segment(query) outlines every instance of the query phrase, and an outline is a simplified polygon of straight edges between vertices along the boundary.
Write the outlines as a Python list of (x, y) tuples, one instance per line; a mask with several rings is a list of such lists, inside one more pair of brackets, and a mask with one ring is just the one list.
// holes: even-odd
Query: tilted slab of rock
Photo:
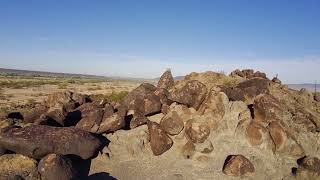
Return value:
[(122, 128), (125, 126), (125, 118), (127, 111), (123, 108), (119, 108), (119, 110), (115, 113), (110, 116), (106, 116), (103, 118), (97, 131), (97, 133), (106, 133), (113, 132)]
[(14, 179), (16, 175), (17, 176), (24, 178), (25, 178), (32, 172), (36, 170), (37, 166), (37, 161), (31, 158), (18, 154), (6, 154), (1, 156), (0, 157), (0, 179)]
[(242, 82), (238, 84), (234, 87), (228, 87), (223, 89), (224, 92), (226, 93), (230, 100), (235, 101), (243, 101), (247, 103), (248, 104), (252, 104), (255, 97), (259, 95), (260, 94), (265, 94), (269, 93), (269, 89), (268, 88), (269, 84), (269, 80), (261, 78), (253, 78)]
[(169, 99), (173, 101), (177, 102), (181, 104), (187, 105), (188, 107), (192, 107), (196, 109), (197, 110), (200, 106), (204, 100), (206, 96), (207, 92), (207, 87), (203, 84), (200, 82), (196, 80), (192, 80), (188, 82), (181, 88), (177, 89), (172, 92), (171, 91), (171, 96)]
[(65, 157), (61, 155), (53, 154), (48, 154), (48, 155), (41, 159), (38, 166), (38, 171), (42, 179), (49, 180), (68, 180), (76, 178), (78, 175), (75, 170), (72, 164), (71, 160), (70, 160)]
[(0, 145), (4, 148), (14, 152), (38, 159), (43, 157), (50, 153), (60, 154), (65, 155), (70, 154), (79, 156), (84, 159), (88, 159), (95, 155), (96, 151), (100, 147), (101, 143), (99, 139), (92, 135), (88, 132), (75, 128), (71, 127), (53, 127), (41, 125), (34, 125), (23, 128), (17, 128), (15, 127), (6, 129), (6, 130), (0, 133)]
[(162, 154), (171, 148), (173, 144), (173, 141), (166, 133), (158, 123), (150, 121), (149, 120), (147, 124), (150, 138), (150, 143), (151, 149), (154, 155), (157, 156), (161, 155)]
[(167, 89), (173, 86), (174, 84), (174, 80), (172, 75), (171, 70), (168, 70), (164, 72), (160, 78), (157, 85), (157, 88), (162, 88)]
[(234, 177), (241, 176), (247, 176), (255, 172), (255, 169), (253, 165), (247, 158), (242, 155), (232, 155), (228, 156), (223, 167), (223, 173), (230, 176), (236, 176)]

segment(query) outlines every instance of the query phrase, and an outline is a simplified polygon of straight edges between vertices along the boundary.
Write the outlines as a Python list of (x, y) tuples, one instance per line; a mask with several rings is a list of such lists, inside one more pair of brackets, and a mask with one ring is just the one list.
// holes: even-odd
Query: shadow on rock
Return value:
[(89, 180), (115, 180), (117, 179), (111, 176), (110, 175), (109, 173), (101, 172), (100, 173), (96, 173), (89, 176), (88, 179)]

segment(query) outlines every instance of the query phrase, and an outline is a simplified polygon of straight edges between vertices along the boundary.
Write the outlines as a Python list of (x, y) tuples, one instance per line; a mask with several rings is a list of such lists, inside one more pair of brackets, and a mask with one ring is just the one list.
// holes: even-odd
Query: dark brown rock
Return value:
[(90, 158), (94, 155), (101, 144), (100, 140), (94, 136), (87, 132), (76, 128), (70, 127), (55, 127), (40, 125), (27, 126), (29, 127), (20, 128), (12, 127), (14, 128), (9, 128), (4, 131), (0, 133), (0, 145), (9, 150), (17, 153), (26, 155), (34, 158), (39, 159), (45, 156), (50, 153), (60, 154), (64, 155), (69, 154), (77, 155), (84, 159)]
[(254, 119), (257, 121), (269, 123), (273, 121), (276, 121), (282, 119), (283, 115), (283, 109), (280, 103), (276, 98), (271, 95), (265, 94), (261, 94), (260, 96), (256, 97), (253, 104), (254, 114)]
[(295, 174), (297, 179), (310, 180), (315, 180), (320, 179), (320, 160), (316, 157), (310, 157), (308, 156), (298, 160), (299, 167), (296, 170)]
[(107, 112), (108, 116), (111, 116), (113, 113), (113, 109), (110, 105), (106, 108), (101, 108), (104, 107), (104, 103), (103, 105), (99, 103), (98, 104), (94, 103), (86, 103), (79, 107), (77, 110), (81, 112), (81, 119), (76, 125), (76, 127), (87, 131), (89, 132), (96, 133), (99, 127), (103, 117), (107, 115), (105, 115), (104, 109), (107, 109), (108, 112)]
[(154, 155), (157, 156), (162, 154), (168, 150), (172, 147), (173, 143), (172, 139), (170, 138), (158, 123), (150, 121), (148, 121), (147, 125), (148, 127), (150, 139), (150, 143), (151, 149)]
[(21, 111), (21, 113), (23, 117), (23, 122), (26, 123), (32, 123), (36, 120), (40, 118), (40, 116), (48, 111), (48, 108), (42, 105), (38, 105), (33, 108), (29, 109), (25, 109)]
[(223, 167), (223, 173), (227, 175), (232, 176), (238, 177), (239, 176), (247, 176), (255, 172), (255, 169), (253, 165), (247, 158), (242, 155), (232, 155), (228, 156)]
[(132, 129), (147, 123), (148, 119), (147, 117), (142, 114), (134, 114), (134, 115), (130, 122), (130, 129)]
[(185, 127), (185, 132), (187, 136), (187, 138), (191, 140), (194, 143), (202, 143), (207, 139), (210, 134), (210, 128), (207, 123), (206, 123), (202, 121), (198, 121), (194, 119), (191, 119), (187, 121)]
[(269, 92), (268, 85), (269, 87), (269, 80), (261, 78), (254, 78), (247, 80), (240, 83), (234, 87), (229, 87), (223, 88), (223, 93), (224, 91), (231, 101), (244, 101), (248, 103), (246, 104), (252, 104), (255, 97), (259, 95), (260, 94), (268, 94)]
[(176, 111), (171, 111), (173, 112), (170, 112), (165, 116), (163, 118), (160, 123), (160, 124), (167, 133), (171, 135), (176, 135), (180, 133), (184, 127), (184, 123), (183, 122), (179, 116)]
[(281, 80), (276, 77), (274, 77), (271, 81), (278, 84), (281, 84)]
[(164, 72), (160, 78), (160, 80), (158, 82), (157, 88), (162, 88), (167, 89), (173, 86), (174, 84), (174, 80), (172, 75), (171, 70), (168, 70)]
[(267, 79), (266, 74), (262, 72), (258, 71), (256, 71), (253, 75), (253, 77), (257, 77)]
[(41, 159), (38, 166), (38, 172), (39, 172), (42, 179), (49, 180), (67, 180), (74, 179), (78, 176), (75, 170), (72, 165), (72, 162), (64, 156), (55, 154), (48, 154), (48, 155)]
[(275, 151), (281, 151), (285, 150), (287, 144), (288, 138), (286, 133), (282, 127), (280, 126), (278, 122), (274, 121), (270, 123), (268, 127), (269, 133), (273, 142), (275, 146)]
[(127, 112), (125, 108), (119, 108), (119, 110), (115, 113), (110, 116), (105, 116), (102, 120), (100, 124), (99, 128), (97, 131), (97, 133), (105, 133), (114, 132), (126, 126), (125, 117)]
[(158, 89), (153, 93), (157, 96), (159, 96), (161, 104), (164, 105), (171, 105), (173, 101), (172, 101), (169, 99), (170, 95), (169, 91), (166, 89), (165, 89), (162, 88)]
[(171, 93), (171, 97), (169, 99), (173, 101), (177, 102), (181, 104), (187, 105), (188, 107), (192, 107), (196, 109), (197, 110), (200, 106), (201, 104), (204, 100), (206, 96), (207, 92), (207, 87), (203, 84), (200, 82), (196, 80), (194, 80), (187, 82), (182, 88), (178, 89)]

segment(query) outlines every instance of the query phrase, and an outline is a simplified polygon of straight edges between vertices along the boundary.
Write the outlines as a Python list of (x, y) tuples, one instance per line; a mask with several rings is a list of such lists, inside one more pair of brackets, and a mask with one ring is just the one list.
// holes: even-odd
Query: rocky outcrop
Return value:
[(230, 75), (232, 77), (238, 77), (236, 76), (247, 79), (251, 79), (255, 77), (259, 77), (262, 78), (267, 79), (266, 74), (262, 72), (258, 71), (254, 72), (254, 70), (252, 69), (245, 69), (240, 71), (239, 69), (232, 71)]
[(16, 177), (26, 178), (26, 177), (34, 171), (36, 170), (37, 165), (37, 161), (28, 157), (22, 155), (16, 154), (7, 154), (0, 156), (0, 179), (13, 179)]
[(253, 165), (247, 158), (242, 155), (231, 155), (229, 156), (228, 156), (223, 167), (223, 173), (227, 175), (232, 176), (238, 177), (247, 176), (255, 172), (255, 169)]
[(48, 154), (48, 155), (41, 159), (38, 166), (38, 171), (41, 177), (41, 179), (51, 180), (55, 180), (57, 179), (62, 180), (66, 180), (75, 179), (78, 175), (72, 165), (72, 162), (68, 159), (61, 155), (53, 154)]
[(0, 133), (0, 145), (4, 148), (8, 150), (34, 158), (39, 159), (51, 153), (67, 155), (65, 154), (71, 154), (79, 156), (84, 159), (88, 159), (94, 156), (101, 144), (99, 140), (96, 137), (85, 131), (71, 127), (62, 127), (64, 128), (46, 126), (40, 125), (35, 125), (22, 128), (12, 127)]
[(188, 107), (192, 107), (196, 109), (198, 109), (205, 98), (207, 93), (207, 87), (203, 84), (200, 82), (196, 80), (194, 80), (187, 82), (182, 88), (174, 90), (171, 94), (170, 100), (177, 102), (181, 104), (187, 105)]
[(173, 142), (172, 140), (166, 133), (158, 123), (150, 121), (147, 122), (149, 133), (150, 139), (150, 143), (151, 149), (154, 155), (157, 156), (158, 156), (170, 149), (173, 144)]
[(158, 82), (157, 88), (159, 88), (168, 89), (174, 85), (174, 80), (172, 75), (171, 70), (168, 70), (164, 72), (160, 78)]

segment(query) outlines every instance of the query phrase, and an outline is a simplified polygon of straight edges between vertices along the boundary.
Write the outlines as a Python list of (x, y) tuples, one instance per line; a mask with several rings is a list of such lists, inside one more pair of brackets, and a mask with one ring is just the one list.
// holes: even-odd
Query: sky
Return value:
[(234, 69), (252, 68), (267, 73), (269, 79), (276, 75), (285, 83), (311, 83), (316, 80), (320, 83), (320, 0), (314, 0), (193, 0), (163, 0), (159, 1), (147, 0), (90, 0), (27, 0), (0, 0), (0, 67), (5, 68), (100, 75), (141, 78), (152, 78), (159, 77), (167, 68), (171, 69), (174, 76), (184, 75), (194, 71), (198, 72), (211, 71), (230, 73)]

